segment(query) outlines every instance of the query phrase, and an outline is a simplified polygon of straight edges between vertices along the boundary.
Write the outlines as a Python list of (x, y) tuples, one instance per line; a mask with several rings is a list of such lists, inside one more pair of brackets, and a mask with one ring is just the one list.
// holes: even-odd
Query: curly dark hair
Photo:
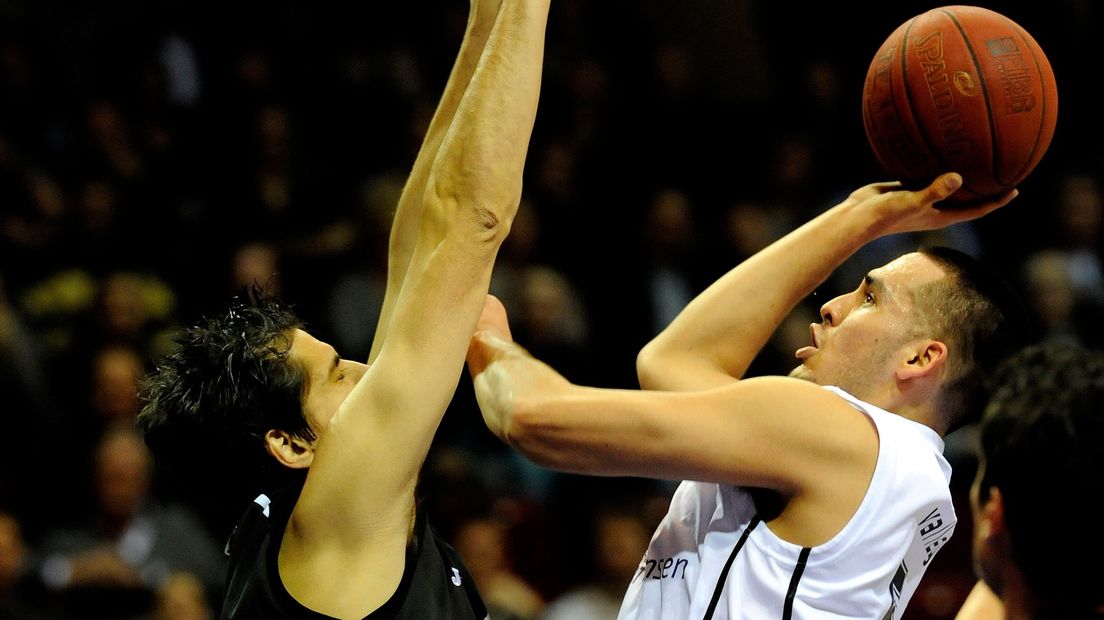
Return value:
[(265, 454), (263, 435), (270, 429), (280, 429), (307, 440), (316, 438), (304, 415), (302, 401), (307, 385), (307, 371), (289, 358), (294, 332), (302, 323), (289, 306), (256, 286), (235, 298), (226, 314), (208, 318), (176, 335), (177, 350), (159, 362), (155, 370), (146, 377), (141, 393), (145, 404), (138, 417), (138, 428), (159, 461), (172, 465), (184, 459), (195, 460), (197, 446), (202, 446), (203, 453), (234, 467), (252, 467), (259, 474), (272, 459)]
[(1070, 618), (1104, 603), (1104, 564), (1095, 560), (1104, 554), (1104, 539), (1099, 535), (1100, 515), (1097, 503), (1104, 494), (1104, 353), (1054, 341), (1030, 346), (1009, 359), (997, 372), (998, 383), (979, 427), (982, 475), (978, 488), (980, 500), (985, 501), (994, 487), (1000, 490), (1015, 563), (1023, 571), (1026, 581), (1053, 617)]

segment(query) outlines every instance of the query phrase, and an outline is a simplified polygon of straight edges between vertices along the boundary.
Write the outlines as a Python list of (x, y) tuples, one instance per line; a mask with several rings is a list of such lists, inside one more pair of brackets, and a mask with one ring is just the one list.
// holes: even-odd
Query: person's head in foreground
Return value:
[(1029, 346), (1006, 362), (997, 374), (996, 388), (980, 425), (979, 469), (970, 495), (974, 517), (974, 558), (978, 575), (1001, 598), (1010, 618), (1060, 618), (1065, 620), (1104, 616), (1104, 540), (1099, 531), (1102, 523), (1099, 503), (1104, 495), (1104, 353), (1056, 343)]

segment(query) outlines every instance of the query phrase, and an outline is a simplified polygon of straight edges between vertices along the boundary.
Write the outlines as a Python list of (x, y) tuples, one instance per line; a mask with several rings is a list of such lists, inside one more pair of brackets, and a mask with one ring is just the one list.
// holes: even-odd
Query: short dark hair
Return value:
[(1104, 538), (1099, 537), (1100, 514), (1096, 506), (1104, 489), (1104, 353), (1060, 342), (1045, 342), (1024, 349), (1008, 360), (997, 373), (998, 382), (979, 428), (983, 473), (978, 492), (984, 501), (994, 487), (1000, 490), (1015, 564), (1021, 569), (1030, 588), (1048, 610), (1064, 612), (1053, 617), (1071, 618), (1104, 603), (1104, 565), (1097, 560), (1104, 554)]
[(235, 298), (226, 314), (204, 318), (200, 323), (181, 332), (175, 339), (177, 349), (158, 363), (156, 369), (144, 379), (141, 395), (146, 402), (138, 417), (138, 427), (158, 461), (173, 463), (184, 457), (194, 459), (197, 444), (206, 451), (219, 450), (214, 457), (261, 472), (271, 460), (265, 453), (264, 436), (268, 430), (279, 429), (308, 440), (316, 438), (303, 413), (302, 399), (307, 387), (307, 371), (289, 358), (294, 332), (302, 323), (289, 306), (256, 286)]
[(951, 352), (950, 378), (938, 407), (947, 422), (947, 433), (979, 419), (991, 381), (991, 374), (1000, 362), (1029, 342), (1027, 318), (1022, 302), (1006, 281), (975, 258), (952, 248), (934, 246), (920, 249), (920, 253), (932, 260), (947, 273), (946, 277), (913, 291), (924, 311), (927, 327), (935, 332), (933, 336), (945, 340)]

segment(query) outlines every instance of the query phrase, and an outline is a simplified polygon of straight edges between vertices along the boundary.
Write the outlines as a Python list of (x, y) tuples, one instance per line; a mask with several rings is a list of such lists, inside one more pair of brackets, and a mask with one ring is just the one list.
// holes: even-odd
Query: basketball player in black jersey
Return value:
[(149, 377), (139, 425), (157, 454), (193, 461), (216, 458), (217, 446), (271, 465), (289, 482), (284, 489), (265, 488), (229, 541), (230, 568), (222, 618), (485, 618), (486, 612), (461, 561), (415, 510), (415, 488), (420, 468), (459, 379), (472, 332), (483, 307), (495, 255), (509, 229), (520, 199), (522, 172), (537, 105), (549, 0), (472, 0), (469, 21), (456, 63), (397, 207), (390, 240), (388, 284), (368, 363), (343, 360), (331, 346), (312, 337), (285, 306), (260, 294), (237, 303), (226, 315), (206, 320), (179, 336), (179, 349)]
[(1097, 560), (1104, 551), (1104, 539), (1096, 534), (1101, 520), (1097, 506), (1104, 489), (1104, 353), (1059, 343), (1047, 343), (1027, 348), (1009, 360), (998, 374), (998, 385), (980, 425), (979, 469), (970, 495), (974, 519), (974, 561), (981, 580), (958, 615), (957, 620), (1035, 620), (1044, 619), (1083, 620), (1104, 618), (1104, 566)]

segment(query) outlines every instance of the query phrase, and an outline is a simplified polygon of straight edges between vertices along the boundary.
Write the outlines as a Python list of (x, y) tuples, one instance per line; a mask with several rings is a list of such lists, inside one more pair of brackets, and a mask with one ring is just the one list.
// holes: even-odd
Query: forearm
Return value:
[[(373, 457), (389, 465), (377, 472), (373, 484), (380, 490), (393, 483), (400, 489), (415, 478), (462, 372), (466, 352), (486, 298), (493, 262), (517, 204), (526, 150), (535, 115), (542, 60), (547, 1), (505, 0), (471, 79), (435, 159), (427, 185), (417, 239), (378, 357), (342, 405), (343, 433), (346, 454), (355, 455), (338, 468), (344, 470), (361, 457), (355, 447), (372, 443), (381, 435), (389, 438), (387, 445), (376, 448)], [(502, 187), (516, 188), (504, 196)], [(543, 4), (543, 12), (529, 10)]]
[[(628, 423), (630, 418), (616, 415), (605, 409), (596, 408), (593, 395), (616, 392), (572, 385), (557, 374), (554, 379), (540, 381), (545, 384), (535, 389), (529, 386), (520, 390), (516, 384), (518, 375), (555, 374), (540, 362), (531, 359), (524, 361), (515, 360), (495, 363), (476, 379), (476, 391), (484, 419), (489, 429), (505, 443), (537, 465), (562, 472), (592, 475), (621, 475), (623, 467), (635, 474), (640, 474), (630, 464), (635, 462), (633, 449), (621, 450), (603, 438), (623, 438), (647, 434), (646, 425)], [(630, 399), (644, 396), (643, 392), (617, 392)]]
[(986, 215), (1015, 199), (1016, 191), (968, 208), (940, 209), (935, 205), (962, 186), (960, 174), (943, 174), (923, 189), (908, 192), (895, 183), (871, 184), (854, 191), (846, 200), (760, 252), (721, 278), (691, 303), (670, 326), (642, 351), (637, 364), (642, 387), (659, 390), (699, 390), (722, 385), (742, 376), (748, 366), (786, 315), (839, 265), (869, 241), (890, 234), (942, 228)]
[(718, 377), (740, 378), (757, 354), (789, 312), (831, 274), (833, 270), (865, 244), (880, 235), (875, 216), (867, 209), (846, 200), (792, 232), (731, 270), (692, 301), (669, 326), (642, 350), (638, 360), (638, 371), (642, 386), (648, 389), (680, 390), (714, 388)]
[[(697, 466), (692, 458), (683, 458), (679, 445), (692, 445), (699, 456), (704, 452), (696, 440), (686, 441), (670, 424), (686, 428), (685, 417), (673, 412), (693, 410), (696, 421), (701, 422), (701, 402), (685, 400), (705, 393), (680, 394), (593, 388), (571, 384), (560, 374), (513, 343), (477, 333), (474, 340), (477, 352), (474, 374), (475, 394), (487, 426), (497, 437), (534, 463), (547, 468), (570, 473), (605, 476), (627, 475), (671, 479), (686, 477), (702, 479), (710, 468)], [(729, 465), (735, 460), (726, 447), (722, 460)], [(494, 360), (484, 365), (483, 356)]]
[(465, 233), (472, 222), (485, 229), (496, 228), (507, 231), (520, 201), (523, 168), (536, 113), (542, 69), (545, 24), (549, 6), (548, 0), (505, 0), (499, 10), (497, 19), (482, 56), (439, 151), (428, 182), (426, 201), (441, 209), (447, 227)]
[[(423, 198), (432, 165), (473, 75), (494, 24), (500, 0), (473, 0), (465, 33), (457, 58), (397, 205), (389, 240), (387, 288), (377, 328), (377, 335), (385, 334), (410, 262), (422, 217)], [(368, 362), (374, 361), (383, 343), (383, 337), (376, 337)]]

